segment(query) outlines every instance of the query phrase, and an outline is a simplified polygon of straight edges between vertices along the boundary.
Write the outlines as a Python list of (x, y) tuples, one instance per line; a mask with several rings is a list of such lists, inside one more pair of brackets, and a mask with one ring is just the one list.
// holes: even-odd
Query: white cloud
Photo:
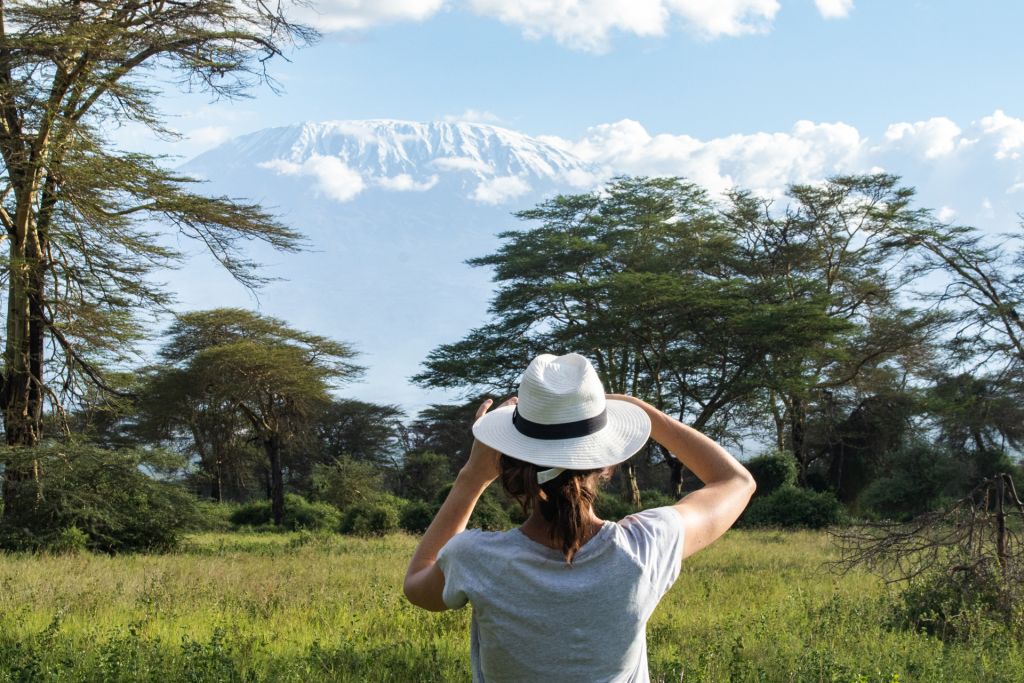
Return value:
[(778, 0), (666, 0), (667, 6), (674, 12), (686, 19), (690, 26), (703, 36), (710, 38), (722, 36), (736, 36), (753, 33), (760, 33), (769, 30), (772, 21), (780, 8)]
[(206, 126), (187, 131), (185, 135), (190, 144), (203, 149), (213, 147), (231, 138), (233, 133), (232, 129), (226, 126), (216, 125)]
[(365, 189), (365, 183), (360, 173), (349, 167), (340, 158), (329, 156), (313, 155), (300, 164), (282, 159), (277, 159), (260, 163), (259, 167), (269, 169), (280, 175), (312, 177), (315, 181), (315, 190), (338, 202), (347, 202), (354, 198)]
[(852, 10), (854, 5), (854, 0), (815, 0), (815, 3), (821, 15), (827, 19), (846, 18)]
[(475, 189), (471, 195), (472, 200), (488, 204), (499, 204), (527, 193), (531, 190), (530, 186), (524, 179), (517, 176), (501, 176), (482, 181)]
[(952, 208), (944, 205), (938, 210), (937, 214), (937, 218), (942, 222), (948, 222), (952, 220), (958, 213)]
[(686, 135), (662, 134), (651, 136), (639, 122), (627, 119), (611, 124), (605, 124), (589, 129), (584, 137), (575, 143), (555, 138), (545, 140), (569, 150), (589, 162), (606, 169), (606, 175), (617, 173), (684, 176), (716, 193), (739, 185), (766, 195), (780, 195), (791, 182), (811, 182), (841, 171), (865, 170), (866, 161), (863, 157), (865, 142), (856, 129), (844, 123), (815, 123), (799, 120), (789, 133), (760, 133), (726, 136), (705, 141)]
[(480, 174), (486, 174), (493, 173), (493, 170), (489, 164), (479, 159), (471, 157), (447, 157), (434, 160), (433, 164), (443, 170), (452, 170), (471, 171)]
[(972, 144), (972, 140), (967, 140), (961, 137), (961, 130), (951, 119), (944, 117), (934, 117), (928, 120), (912, 123), (902, 122), (889, 125), (885, 132), (885, 139), (888, 146), (908, 149), (920, 153), (927, 159), (934, 159), (950, 154), (960, 147)]
[(445, 115), (442, 119), (446, 122), (453, 123), (462, 122), (492, 124), (497, 124), (503, 122), (500, 118), (492, 112), (484, 110), (476, 110), (471, 108), (458, 115)]
[(296, 21), (305, 22), (325, 32), (360, 30), (379, 24), (400, 21), (423, 21), (438, 12), (444, 6), (444, 0), (318, 0), (307, 7), (296, 5), (293, 16)]
[(427, 191), (432, 188), (438, 183), (439, 179), (438, 175), (432, 175), (425, 181), (417, 182), (411, 175), (402, 173), (393, 177), (380, 177), (375, 180), (377, 184), (385, 189), (393, 191), (406, 192), (410, 191), (417, 192)]
[(672, 17), (680, 17), (695, 32), (705, 37), (734, 36), (767, 30), (779, 8), (778, 0), (467, 0), (469, 7), (479, 14), (494, 17), (505, 23), (519, 26), (527, 38), (534, 39), (549, 35), (559, 43), (575, 48), (600, 53), (607, 50), (611, 32), (616, 31), (642, 36), (663, 36)]
[(992, 115), (981, 119), (980, 125), (984, 133), (997, 139), (997, 150), (994, 156), (998, 159), (1016, 159), (1020, 157), (1020, 148), (1024, 147), (1024, 120), (1008, 116), (1001, 110), (996, 110)]

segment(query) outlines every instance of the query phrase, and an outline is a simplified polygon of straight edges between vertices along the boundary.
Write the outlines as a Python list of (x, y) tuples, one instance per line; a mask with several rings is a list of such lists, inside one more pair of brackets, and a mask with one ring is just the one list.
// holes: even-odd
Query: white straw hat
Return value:
[(555, 468), (539, 475), (540, 484), (553, 478), (566, 469), (577, 470), (595, 469), (620, 463), (635, 454), (648, 440), (651, 428), (650, 418), (640, 406), (621, 400), (606, 400), (604, 388), (595, 370), (586, 358), (576, 353), (560, 356), (542, 354), (532, 360), (520, 380), (517, 405), (499, 408), (482, 416), (473, 426), (473, 437), (502, 453), (530, 463)]

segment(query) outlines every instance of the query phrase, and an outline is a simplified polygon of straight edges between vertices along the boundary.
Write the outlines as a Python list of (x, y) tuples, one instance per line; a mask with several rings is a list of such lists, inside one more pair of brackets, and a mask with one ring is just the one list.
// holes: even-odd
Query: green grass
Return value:
[[(469, 681), (468, 648), (469, 609), (435, 614), (412, 608), (400, 595), (401, 576), (417, 539), (401, 534), (373, 540), (305, 534), (222, 534), (195, 535), (181, 553), (116, 557), (0, 555), (0, 681)], [(730, 531), (720, 542), (685, 562), (682, 575), (653, 616), (648, 629), (650, 666), (653, 681), (830, 681), (857, 682), (1020, 681), (1024, 663), (1020, 645), (997, 630), (980, 633), (972, 642), (950, 645), (928, 636), (885, 627), (888, 593), (878, 580), (866, 574), (831, 576), (820, 565), (834, 554), (823, 532)]]

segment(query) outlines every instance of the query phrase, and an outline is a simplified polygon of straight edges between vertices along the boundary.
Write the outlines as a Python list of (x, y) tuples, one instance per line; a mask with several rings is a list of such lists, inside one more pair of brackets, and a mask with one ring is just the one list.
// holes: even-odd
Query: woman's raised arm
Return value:
[(609, 394), (609, 398), (629, 401), (643, 408), (649, 416), (652, 424), (651, 437), (669, 451), (704, 483), (704, 487), (685, 496), (673, 506), (684, 519), (685, 535), (683, 558), (688, 557), (716, 540), (729, 529), (747, 506), (756, 487), (753, 477), (747, 469), (721, 446), (708, 437), (639, 399), (627, 395)]

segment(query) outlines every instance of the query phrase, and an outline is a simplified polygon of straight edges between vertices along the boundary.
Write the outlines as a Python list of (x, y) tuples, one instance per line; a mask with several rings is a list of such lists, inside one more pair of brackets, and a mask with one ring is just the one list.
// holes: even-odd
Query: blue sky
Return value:
[[(1009, 2), (855, 2), (844, 17), (825, 18), (811, 0), (603, 0), (536, 2), (472, 0), (444, 3), (435, 0), (337, 0), (318, 3), (324, 15), (299, 15), (327, 29), (343, 24), (364, 24), (359, 29), (326, 30), (320, 44), (293, 53), (291, 63), (279, 61), (270, 68), (287, 90), (281, 97), (261, 88), (253, 100), (210, 105), (200, 96), (171, 96), (167, 104), (182, 131), (199, 131), (195, 142), (175, 147), (177, 152), (192, 153), (229, 134), (308, 119), (398, 118), (423, 121), (475, 111), (495, 122), (532, 135), (580, 136), (589, 127), (628, 118), (639, 121), (650, 133), (686, 134), (704, 139), (733, 134), (789, 130), (796, 120), (849, 123), (868, 136), (881, 136), (889, 124), (948, 117), (962, 128), (1000, 108), (1011, 115), (1024, 115), (1017, 79), (1021, 53), (1019, 28), (1024, 22), (1024, 4)], [(739, 35), (729, 35), (669, 8), (708, 5), (735, 6)], [(531, 5), (576, 7), (577, 17), (563, 21), (569, 28), (539, 34), (530, 17)], [(661, 35), (636, 35), (646, 30), (638, 18), (644, 5), (659, 6), (669, 14), (659, 27)], [(501, 12), (472, 6), (526, 7), (515, 20), (491, 16)], [(533, 20), (555, 28), (559, 20), (535, 10)], [(592, 30), (571, 29), (586, 16), (594, 16)], [(601, 20), (602, 6), (619, 7), (615, 16)], [(378, 5), (391, 7), (390, 16), (382, 17)]]

